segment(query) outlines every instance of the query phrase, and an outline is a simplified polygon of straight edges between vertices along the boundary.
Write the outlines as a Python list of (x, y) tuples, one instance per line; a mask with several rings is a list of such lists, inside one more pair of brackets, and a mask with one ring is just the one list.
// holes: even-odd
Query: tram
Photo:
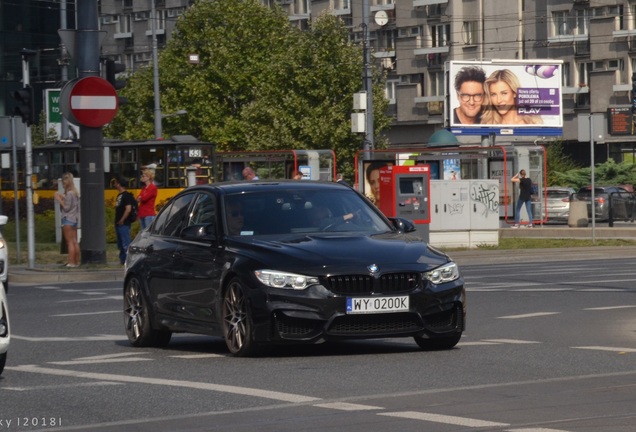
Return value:
[[(128, 179), (127, 189), (136, 196), (141, 188), (140, 173), (144, 166), (155, 170), (155, 183), (158, 189), (157, 204), (161, 205), (188, 185), (188, 167), (196, 166), (196, 184), (203, 184), (221, 181), (242, 180), (242, 170), (250, 165), (263, 180), (291, 178), (294, 171), (301, 171), (305, 180), (336, 180), (336, 160), (333, 150), (288, 150), (217, 152), (214, 143), (200, 141), (194, 137), (185, 135), (163, 140), (138, 141), (104, 140), (104, 169), (105, 200), (113, 202), (117, 193), (112, 180), (116, 175)], [(58, 189), (58, 182), (64, 172), (70, 172), (79, 177), (80, 165), (80, 148), (77, 142), (61, 142), (32, 148), (32, 170), (34, 191), (39, 198), (51, 198)], [(25, 157), (24, 148), (17, 151), (17, 164), (3, 165), (0, 171), (0, 190), (4, 199), (12, 199), (16, 190), (20, 196), (25, 196)]]

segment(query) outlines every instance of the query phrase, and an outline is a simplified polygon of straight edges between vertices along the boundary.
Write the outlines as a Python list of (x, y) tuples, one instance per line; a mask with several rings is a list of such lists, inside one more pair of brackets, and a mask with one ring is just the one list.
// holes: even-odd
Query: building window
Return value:
[(578, 86), (589, 86), (589, 80), (590, 74), (593, 69), (593, 62), (583, 62), (578, 64)]
[(432, 47), (444, 47), (449, 45), (451, 40), (450, 35), (450, 24), (439, 24), (431, 27)]
[(311, 0), (294, 0), (294, 15), (305, 15), (310, 13), (310, 4)]
[(462, 28), (462, 35), (464, 44), (469, 45), (476, 45), (478, 40), (478, 25), (477, 21), (464, 21)]
[(562, 86), (565, 87), (572, 87), (571, 66), (572, 65), (568, 62), (564, 62), (562, 65)]
[[(155, 15), (156, 17), (154, 21), (156, 26), (155, 29), (158, 30), (165, 30), (166, 14), (166, 10), (155, 10)], [(148, 23), (148, 30), (152, 31), (153, 20), (149, 18)]]
[(431, 71), (428, 74), (430, 83), (429, 88), (430, 96), (444, 96), (445, 92), (444, 87), (444, 71), (439, 71), (435, 72)]
[(391, 30), (380, 30), (376, 32), (372, 32), (373, 38), (376, 39), (375, 43), (375, 47), (377, 51), (395, 51), (395, 41), (397, 33), (397, 29)]
[(578, 9), (575, 11), (576, 29), (576, 34), (581, 35), (587, 35), (588, 33), (589, 20), (588, 11), (585, 9)]
[(568, 11), (552, 11), (553, 35), (555, 36), (559, 36), (571, 34), (569, 22)]
[(386, 98), (389, 102), (389, 104), (396, 104), (396, 100), (397, 86), (400, 82), (397, 80), (387, 80), (386, 83), (385, 92), (385, 96)]
[(117, 33), (132, 33), (131, 16), (132, 15), (121, 15), (119, 20), (117, 24)]

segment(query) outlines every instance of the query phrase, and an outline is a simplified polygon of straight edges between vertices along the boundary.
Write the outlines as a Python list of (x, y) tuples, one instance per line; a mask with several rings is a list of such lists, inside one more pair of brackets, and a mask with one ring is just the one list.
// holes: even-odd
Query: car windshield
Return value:
[(351, 189), (334, 190), (291, 189), (247, 193), (227, 194), (224, 199), (227, 231), (229, 235), (249, 236), (254, 235), (276, 235), (294, 233), (340, 232), (353, 231), (371, 234), (388, 232), (393, 228), (361, 197)]

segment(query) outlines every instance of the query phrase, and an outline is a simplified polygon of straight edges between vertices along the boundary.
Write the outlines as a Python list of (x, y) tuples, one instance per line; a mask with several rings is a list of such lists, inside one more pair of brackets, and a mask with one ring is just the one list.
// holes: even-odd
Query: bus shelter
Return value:
[(518, 185), (512, 183), (511, 178), (521, 169), (525, 169), (534, 186), (533, 205), (534, 224), (547, 222), (545, 208), (547, 196), (546, 187), (547, 179), (545, 150), (544, 146), (510, 145), (496, 145), (494, 146), (460, 146), (388, 149), (376, 150), (360, 150), (355, 157), (356, 181), (354, 187), (378, 205), (380, 201), (379, 183), (380, 169), (389, 165), (411, 165), (426, 164), (430, 166), (430, 178), (432, 182), (438, 180), (451, 180), (496, 179), (499, 183), (499, 217), (509, 224), (514, 223), (514, 213), (516, 201), (518, 197)]

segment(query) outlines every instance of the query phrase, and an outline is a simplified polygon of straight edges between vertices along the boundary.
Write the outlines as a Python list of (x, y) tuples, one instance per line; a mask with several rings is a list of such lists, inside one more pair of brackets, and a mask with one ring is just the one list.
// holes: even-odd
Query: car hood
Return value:
[(265, 266), (278, 269), (284, 268), (290, 271), (310, 271), (315, 274), (325, 274), (341, 272), (368, 272), (367, 267), (372, 264), (379, 266), (381, 272), (402, 271), (427, 271), (450, 261), (447, 255), (431, 247), (420, 239), (410, 235), (395, 233), (388, 233), (371, 236), (349, 233), (330, 233), (328, 234), (311, 234), (280, 236), (262, 236), (249, 239), (235, 239), (237, 250)]

